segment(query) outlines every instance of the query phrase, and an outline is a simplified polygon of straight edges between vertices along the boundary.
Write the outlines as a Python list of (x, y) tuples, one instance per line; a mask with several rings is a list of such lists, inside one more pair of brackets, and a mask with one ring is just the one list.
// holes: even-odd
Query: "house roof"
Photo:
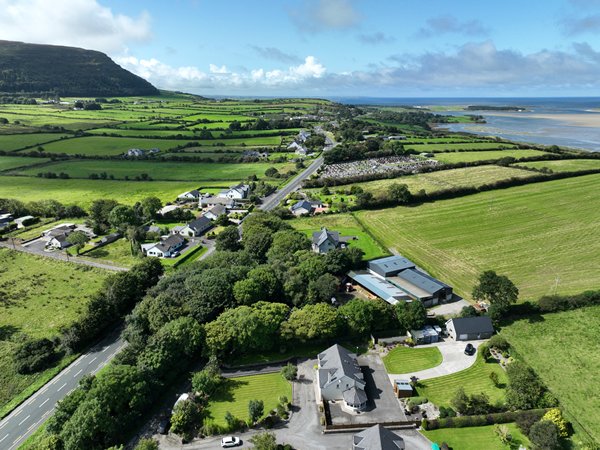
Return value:
[(361, 405), (367, 402), (367, 396), (364, 390), (355, 388), (357, 387), (353, 387), (344, 391), (342, 395), (344, 400), (347, 404), (354, 405)]
[(413, 388), (412, 386), (408, 380), (394, 379), (394, 383), (398, 390), (407, 391), (413, 392)]
[(314, 232), (312, 236), (312, 243), (319, 247), (327, 241), (331, 241), (336, 247), (339, 242), (339, 232), (335, 231), (330, 231), (323, 227), (321, 231)]
[(448, 285), (415, 269), (407, 269), (400, 272), (394, 277), (393, 282), (403, 289), (413, 294), (418, 297), (433, 295), (443, 289), (449, 287)]
[(193, 190), (182, 193), (177, 197), (184, 197), (188, 196), (188, 194), (192, 195), (192, 196), (197, 198), (200, 196), (200, 192), (197, 190)]
[(216, 216), (219, 216), (226, 213), (227, 210), (225, 206), (220, 204), (212, 207), (207, 213), (210, 213)]
[(26, 215), (15, 219), (15, 222), (20, 222), (33, 219), (36, 217), (30, 215)]
[(327, 383), (345, 376), (355, 380), (364, 385), (363, 375), (355, 355), (340, 345), (335, 344), (318, 355), (319, 365), (320, 370), (328, 373), (329, 377), (319, 377), (322, 387)]
[(395, 304), (399, 301), (410, 300), (411, 298), (408, 293), (389, 282), (367, 272), (363, 271), (357, 271), (355, 272), (349, 272), (348, 276), (359, 284), (390, 304)]
[(301, 209), (305, 209), (307, 212), (311, 212), (314, 208), (311, 202), (310, 202), (306, 200), (301, 200), (297, 202), (291, 207), (292, 211), (297, 211)]
[(396, 274), (401, 271), (408, 269), (415, 269), (415, 264), (411, 261), (404, 257), (397, 255), (388, 257), (382, 258), (371, 261), (368, 263), (368, 267), (375, 272), (383, 276), (387, 276), (391, 274)]
[(204, 216), (202, 216), (194, 220), (186, 225), (191, 229), (197, 231), (202, 231), (211, 225), (211, 220)]
[(491, 319), (487, 316), (478, 316), (480, 317), (475, 317), (455, 318), (448, 321), (453, 323), (456, 335), (464, 334), (483, 333), (494, 333), (494, 328)]
[(391, 431), (378, 424), (352, 436), (353, 438), (353, 450), (405, 450), (405, 444), (403, 439)]
[(175, 234), (171, 235), (156, 246), (160, 251), (164, 252), (168, 251), (172, 248), (182, 244), (185, 240), (182, 236)]

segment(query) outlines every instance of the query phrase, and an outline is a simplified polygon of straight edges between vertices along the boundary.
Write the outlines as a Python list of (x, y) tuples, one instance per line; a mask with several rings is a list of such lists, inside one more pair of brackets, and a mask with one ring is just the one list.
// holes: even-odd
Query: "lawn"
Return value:
[(93, 200), (101, 198), (112, 198), (122, 203), (132, 205), (136, 202), (148, 196), (157, 196), (163, 203), (175, 200), (177, 196), (181, 193), (198, 187), (198, 183), (191, 182), (159, 181), (131, 181), (72, 179), (50, 179), (33, 177), (11, 176), (0, 176), (0, 198), (15, 198), (25, 202), (49, 199), (53, 199), (66, 204), (77, 204), (85, 208), (89, 206)]
[(357, 247), (363, 250), (365, 254), (364, 259), (368, 260), (389, 255), (389, 252), (380, 246), (378, 242), (370, 235), (365, 230), (355, 217), (349, 214), (338, 214), (334, 215), (319, 215), (311, 217), (293, 219), (289, 222), (294, 228), (306, 234), (310, 238), (313, 232), (318, 231), (323, 227), (333, 231), (338, 231), (341, 236), (356, 236), (357, 240), (351, 240), (349, 245)]
[(43, 145), (45, 152), (54, 154), (61, 153), (72, 155), (80, 154), (90, 156), (113, 156), (126, 153), (129, 149), (134, 148), (148, 149), (157, 148), (164, 152), (179, 146), (184, 145), (190, 141), (185, 140), (163, 139), (151, 139), (124, 137), (88, 136), (64, 140)]
[(41, 373), (33, 375), (20, 375), (15, 372), (10, 357), (22, 333), (34, 338), (53, 337), (59, 333), (60, 328), (73, 322), (82, 312), (91, 295), (99, 289), (107, 273), (98, 269), (76, 265), (5, 249), (0, 249), (0, 347), (0, 402), (0, 410), (14, 397), (18, 395), (45, 375)]
[(531, 444), (529, 440), (514, 423), (505, 424), (508, 428), (513, 439), (510, 445), (504, 445), (495, 433), (493, 425), (476, 427), (462, 428), (448, 428), (422, 432), (428, 439), (441, 445), (442, 442), (446, 442), (452, 450), (501, 450), (512, 449), (517, 450), (522, 445), (527, 448), (530, 448)]
[(0, 150), (5, 151), (11, 151), (28, 147), (41, 145), (49, 141), (57, 140), (68, 135), (56, 133), (37, 133), (33, 134), (22, 134), (0, 135)]
[[(497, 362), (486, 362), (480, 354), (477, 354), (475, 363), (470, 367), (459, 372), (449, 375), (420, 381), (417, 390), (419, 396), (424, 396), (438, 406), (450, 406), (450, 402), (458, 389), (462, 387), (468, 395), (483, 393), (487, 394), (492, 404), (497, 402), (504, 403), (504, 386), (507, 382), (507, 378), (504, 370)], [(491, 372), (497, 372), (501, 388), (495, 386), (489, 376)]]
[(41, 171), (45, 172), (49, 171), (57, 173), (64, 172), (68, 174), (73, 178), (88, 178), (90, 174), (105, 172), (109, 175), (113, 175), (115, 179), (132, 179), (145, 173), (149, 175), (153, 180), (162, 181), (187, 181), (197, 183), (204, 181), (223, 181), (225, 185), (229, 181), (234, 184), (254, 175), (260, 178), (264, 178), (264, 173), (268, 168), (273, 167), (284, 173), (294, 168), (294, 163), (273, 163), (267, 162), (245, 163), (202, 163), (171, 161), (155, 161), (71, 160), (51, 163), (42, 167), (21, 170), (17, 173), (24, 175), (34, 176)]
[(116, 265), (124, 267), (130, 267), (140, 262), (142, 260), (136, 257), (131, 254), (131, 247), (129, 242), (126, 238), (122, 238), (112, 243), (90, 251), (81, 256), (81, 258), (90, 259), (102, 262), (114, 263)]
[(51, 161), (47, 158), (20, 157), (14, 156), (0, 156), (0, 171), (5, 171), (16, 168), (20, 167), (24, 167), (36, 164), (42, 164)]
[(450, 163), (467, 162), (480, 161), (495, 160), (507, 157), (512, 157), (517, 159), (529, 157), (546, 155), (548, 153), (538, 150), (490, 150), (486, 151), (447, 152), (436, 153), (433, 158), (443, 163)]
[(383, 359), (384, 364), (388, 373), (393, 374), (402, 374), (419, 371), (435, 367), (442, 363), (442, 357), (441, 353), (437, 347), (417, 348), (412, 348), (401, 346), (395, 346)]
[(520, 320), (502, 328), (501, 334), (506, 337), (521, 358), (531, 365), (547, 386), (559, 399), (562, 407), (566, 410), (571, 421), (576, 418), (575, 431), (585, 430), (597, 441), (600, 441), (600, 380), (597, 375), (600, 368), (600, 305), (587, 308), (551, 314), (545, 314), (535, 320)]
[(555, 172), (559, 172), (582, 171), (587, 170), (600, 169), (600, 159), (572, 159), (568, 160), (544, 161), (527, 162), (515, 164), (516, 166), (520, 166), (538, 169), (547, 168)]
[(227, 411), (239, 419), (246, 421), (249, 419), (248, 412), (248, 402), (251, 400), (262, 400), (264, 403), (264, 410), (265, 416), (278, 405), (280, 396), (286, 396), (291, 402), (292, 396), (292, 390), (290, 382), (286, 380), (278, 373), (247, 376), (227, 379), (223, 387), (215, 394), (211, 397), (207, 408), (208, 418), (214, 420), (215, 423), (221, 426), (226, 426), (225, 415)]
[(533, 184), (425, 204), (415, 207), (399, 207), (381, 210), (357, 212), (357, 216), (382, 243), (411, 259), (437, 277), (453, 286), (459, 295), (469, 297), (478, 276), (483, 270), (494, 270), (509, 277), (519, 287), (521, 300), (536, 299), (541, 296), (555, 292), (564, 294), (597, 288), (600, 283), (600, 228), (600, 197), (596, 194), (600, 181), (600, 174)]

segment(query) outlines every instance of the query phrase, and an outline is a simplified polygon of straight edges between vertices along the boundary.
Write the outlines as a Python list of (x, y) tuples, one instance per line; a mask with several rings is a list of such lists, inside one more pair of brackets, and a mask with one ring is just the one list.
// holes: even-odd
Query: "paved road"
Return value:
[(54, 378), (35, 394), (17, 408), (8, 416), (0, 422), (0, 450), (14, 450), (26, 440), (51, 414), (55, 407), (56, 403), (77, 387), (80, 379), (85, 375), (94, 374), (108, 363), (121, 349), (126, 344), (119, 338), (120, 330), (116, 330), (108, 337), (81, 356)]
[(0, 247), (10, 248), (11, 249), (44, 257), (80, 264), (113, 271), (126, 271), (130, 269), (118, 266), (110, 264), (101, 263), (73, 256), (67, 257), (65, 253), (59, 251), (47, 252), (34, 245), (32, 246), (24, 246), (15, 242), (14, 244), (10, 241), (6, 241), (0, 242)]

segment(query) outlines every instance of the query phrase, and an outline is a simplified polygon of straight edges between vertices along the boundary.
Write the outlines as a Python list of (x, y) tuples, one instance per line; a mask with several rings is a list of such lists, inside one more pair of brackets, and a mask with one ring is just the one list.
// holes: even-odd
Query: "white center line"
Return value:
[(88, 364), (90, 364), (94, 362), (97, 358), (98, 357), (94, 357), (91, 361), (90, 360)]
[(66, 386), (67, 383), (65, 382), (61, 387), (57, 389), (57, 393), (59, 391)]
[(18, 409), (20, 410), (14, 414), (14, 417), (17, 417), (22, 411), (22, 409)]
[(21, 426), (28, 418), (29, 420), (30, 415), (26, 416), (28, 417), (24, 417), (26, 418), (22, 420), (18, 425)]
[(102, 353), (103, 353), (109, 349), (109, 346), (105, 347), (102, 351)]
[(77, 377), (83, 370), (84, 369), (80, 369), (74, 376), (75, 377)]
[(42, 403), (39, 405), (39, 409), (40, 408), (46, 403), (49, 401), (49, 398), (47, 399)]
[(10, 435), (8, 434), (6, 435), (1, 439), (0, 440), (1, 443), (3, 441)]

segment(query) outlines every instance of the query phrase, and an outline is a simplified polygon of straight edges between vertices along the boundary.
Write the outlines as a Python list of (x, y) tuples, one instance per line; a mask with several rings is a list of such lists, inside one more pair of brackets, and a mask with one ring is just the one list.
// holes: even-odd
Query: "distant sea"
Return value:
[[(390, 106), (461, 106), (476, 105), (524, 107), (527, 111), (519, 113), (517, 117), (500, 116), (488, 111), (466, 111), (462, 110), (442, 112), (439, 114), (475, 114), (484, 116), (487, 124), (449, 124), (446, 128), (452, 131), (462, 131), (482, 135), (492, 135), (511, 140), (546, 145), (556, 145), (600, 152), (600, 128), (593, 127), (575, 126), (564, 121), (564, 115), (575, 114), (600, 114), (600, 97), (552, 98), (400, 98), (340, 97), (331, 99), (346, 104)], [(556, 119), (530, 117), (537, 114), (558, 115)]]

